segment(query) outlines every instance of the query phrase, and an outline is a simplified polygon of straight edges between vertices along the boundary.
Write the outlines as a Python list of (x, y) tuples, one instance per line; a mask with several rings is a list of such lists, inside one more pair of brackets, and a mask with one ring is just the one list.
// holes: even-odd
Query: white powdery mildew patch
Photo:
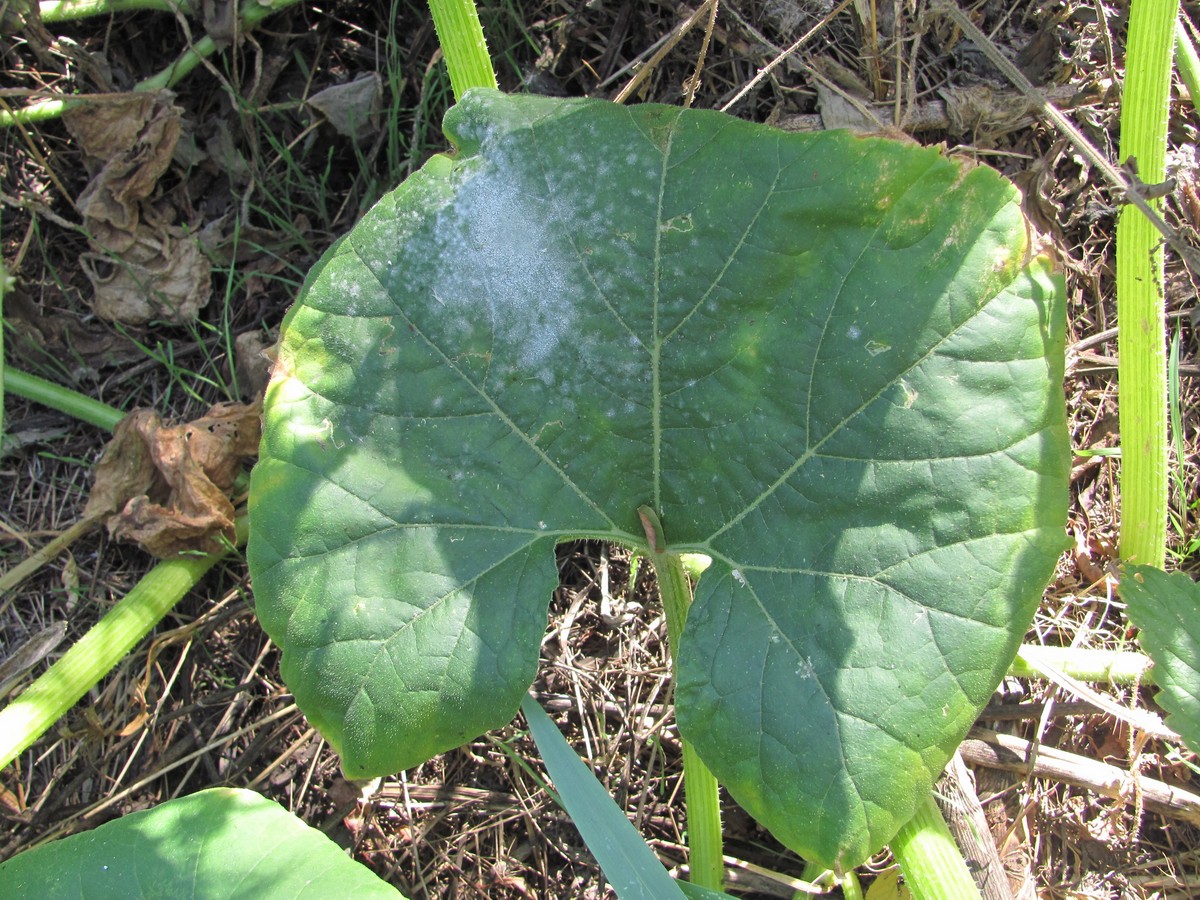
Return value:
[(522, 189), (521, 180), (505, 176), (509, 166), (502, 153), (496, 153), (462, 189), (447, 213), (447, 227), (441, 228), (439, 258), (455, 262), (440, 269), (434, 279), (433, 294), (438, 303), (475, 319), (488, 318), (495, 337), (494, 353), (502, 354), (523, 370), (535, 370), (551, 358), (560, 343), (577, 329), (575, 305), (567, 295), (580, 289), (574, 282), (572, 254), (560, 235), (554, 233), (554, 217), (546, 202)]

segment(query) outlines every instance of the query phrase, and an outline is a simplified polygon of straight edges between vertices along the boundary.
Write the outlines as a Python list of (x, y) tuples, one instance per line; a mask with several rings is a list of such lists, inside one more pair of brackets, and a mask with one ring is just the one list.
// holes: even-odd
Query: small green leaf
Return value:
[(639, 506), (657, 512), (672, 552), (710, 556), (681, 640), (676, 699), (681, 730), (733, 797), (806, 859), (848, 869), (880, 847), (910, 818), (1008, 666), (1063, 545), (1069, 457), (1062, 390), (1064, 317), (1060, 286), (1042, 259), (1025, 266), (1027, 243), (1016, 190), (991, 170), (949, 160), (933, 149), (843, 133), (789, 134), (711, 112), (472, 92), (445, 119), (455, 153), (437, 157), (380, 203), (315, 267), (284, 326), (252, 490), (249, 558), (261, 623), (283, 650), (283, 677), (355, 778), (402, 770), (510, 720), (533, 678), (556, 574), (554, 544), (586, 536), (648, 549)]
[(399, 898), (398, 892), (348, 855), (318, 830), (310, 828), (279, 805), (247, 789), (214, 788), (171, 801), (19, 854), (0, 865), (0, 895), (9, 900), (42, 900), (210, 897), (296, 898), (361, 897)]
[(1140, 629), (1139, 642), (1154, 662), (1154, 680), (1161, 687), (1155, 699), (1168, 714), (1166, 724), (1179, 734), (1193, 752), (1200, 753), (1200, 586), (1183, 573), (1168, 574), (1155, 566), (1129, 565), (1124, 567), (1119, 593), (1127, 605), (1129, 618)]

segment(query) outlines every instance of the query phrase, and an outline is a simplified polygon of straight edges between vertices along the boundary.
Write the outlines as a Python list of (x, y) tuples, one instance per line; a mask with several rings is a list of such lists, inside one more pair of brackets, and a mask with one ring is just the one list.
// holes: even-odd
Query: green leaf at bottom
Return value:
[(12, 900), (67, 900), (71, 898), (130, 900), (137, 898), (310, 898), (320, 900), (331, 897), (400, 898), (399, 893), (345, 853), (320, 831), (310, 828), (279, 805), (249, 790), (214, 788), (171, 801), (19, 854), (0, 865), (0, 896)]

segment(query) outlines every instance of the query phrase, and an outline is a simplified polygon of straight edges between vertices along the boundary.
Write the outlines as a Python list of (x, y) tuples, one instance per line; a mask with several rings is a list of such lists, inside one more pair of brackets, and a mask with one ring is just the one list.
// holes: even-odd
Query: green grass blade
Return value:
[(521, 707), (542, 757), (569, 814), (604, 873), (622, 900), (683, 898), (684, 894), (590, 770), (583, 763), (536, 701), (527, 695)]
[(1175, 66), (1178, 73), (1188, 91), (1191, 104), (1194, 110), (1200, 111), (1200, 56), (1181, 17), (1176, 22)]
[[(1165, 560), (1168, 482), (1167, 451), (1167, 407), (1163, 257), (1156, 228), (1139, 210), (1125, 206), (1118, 219), (1116, 256), (1119, 370), (1119, 415), (1122, 448), (1120, 556), (1122, 560), (1161, 567)], [(1146, 184), (1164, 180), (1172, 54), (1176, 41), (1177, 0), (1135, 0), (1131, 7), (1126, 58), (1126, 78), (1121, 115), (1120, 160), (1136, 160), (1138, 176)], [(1157, 211), (1162, 201), (1150, 201)]]
[(11, 278), (3, 264), (2, 258), (0, 258), (0, 446), (3, 446), (5, 417), (4, 412), (4, 382), (6, 371), (4, 355), (4, 329), (3, 306), (4, 295), (10, 288)]

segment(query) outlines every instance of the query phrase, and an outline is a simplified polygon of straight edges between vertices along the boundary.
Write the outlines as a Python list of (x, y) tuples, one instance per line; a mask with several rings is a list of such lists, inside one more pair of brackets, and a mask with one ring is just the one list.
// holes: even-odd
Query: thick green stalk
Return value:
[(844, 900), (864, 900), (864, 893), (860, 883), (855, 872), (852, 870), (842, 876), (840, 883)]
[[(724, 877), (719, 792), (718, 783), (689, 742), (681, 736), (689, 850), (690, 881), (701, 886), (718, 891), (723, 889)], [(647, 555), (653, 565), (665, 613), (672, 666), (678, 658), (678, 646), (691, 601), (691, 587), (680, 555), (667, 550), (661, 523), (655, 511), (645, 506), (638, 509), (647, 536), (648, 548)]]
[[(1119, 214), (1116, 237), (1116, 274), (1117, 280), (1119, 419), (1122, 449), (1120, 557), (1125, 561), (1162, 567), (1165, 561), (1168, 487), (1167, 444), (1167, 404), (1163, 256), (1156, 227), (1138, 210), (1126, 205)], [(1154, 184), (1165, 179), (1165, 160), (1172, 54), (1175, 44), (1179, 0), (1133, 0), (1126, 49), (1126, 79), (1121, 111), (1119, 156), (1122, 162), (1136, 161), (1137, 175), (1143, 183)], [(1161, 201), (1150, 201), (1158, 211)]]
[(112, 431), (126, 414), (98, 400), (32, 375), (5, 367), (3, 371), (3, 385), (5, 390), (33, 401), (68, 414), (82, 421)]
[[(216, 553), (203, 556), (187, 557), (161, 562), (141, 579), (133, 589), (36, 681), (0, 712), (0, 769), (4, 768), (39, 738), (125, 657), (134, 647), (225, 554)], [(244, 541), (246, 532), (244, 517), (237, 522), (239, 542)]]
[[(1046, 662), (1056, 670), (1082, 682), (1134, 685), (1148, 685), (1154, 683), (1151, 660), (1143, 654), (1131, 651), (1120, 651), (1091, 648), (1059, 648), (1030, 645), (1032, 657)], [(1008, 674), (1015, 677), (1036, 678), (1044, 675), (1020, 653), (1009, 666)]]
[(910, 821), (904, 825), (892, 841), (890, 847), (905, 877), (905, 881), (914, 900), (978, 900), (980, 893), (931, 793)]
[(443, 55), (446, 61), (455, 100), (461, 100), (463, 93), (471, 87), (497, 88), (497, 84), (482, 28), (473, 0), (430, 0), (430, 7)]
[(98, 15), (112, 15), (123, 12), (148, 10), (153, 11), (188, 13), (190, 6), (186, 3), (175, 4), (169, 0), (43, 0), (39, 5), (39, 15), (43, 24), (50, 25)]

